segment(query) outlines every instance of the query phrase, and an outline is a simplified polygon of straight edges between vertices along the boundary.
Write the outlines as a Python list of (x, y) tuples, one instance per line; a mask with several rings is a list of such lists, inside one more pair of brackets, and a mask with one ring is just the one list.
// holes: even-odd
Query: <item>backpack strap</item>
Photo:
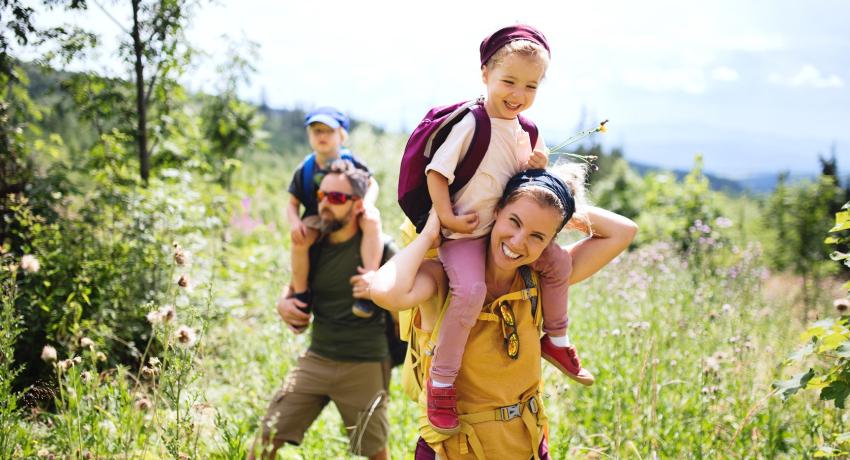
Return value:
[[(305, 159), (302, 165), (301, 173), (302, 189), (305, 195), (305, 202), (315, 200), (315, 184), (314, 180), (317, 164), (315, 152), (311, 152)], [(354, 163), (355, 161), (352, 152), (346, 148), (341, 148), (339, 152), (339, 158)]]
[(539, 131), (536, 125), (530, 120), (526, 118), (521, 115), (518, 115), (518, 120), (522, 129), (528, 133), (531, 145), (532, 151), (536, 145), (539, 135)]
[(537, 314), (538, 306), (538, 299), (539, 299), (536, 280), (537, 276), (528, 265), (524, 265), (519, 268), (519, 272), (523, 280), (526, 290), (534, 292), (534, 296), (530, 296), (532, 319), (533, 317), (536, 325), (538, 320)]
[(483, 99), (479, 99), (476, 104), (472, 105), (469, 110), (473, 115), (475, 119), (475, 126), (472, 138), (468, 149), (463, 159), (457, 166), (455, 170), (455, 178), (449, 188), (450, 194), (454, 194), (466, 185), (476, 172), (489, 147), (491, 136), (491, 126), (490, 119), (484, 107)]

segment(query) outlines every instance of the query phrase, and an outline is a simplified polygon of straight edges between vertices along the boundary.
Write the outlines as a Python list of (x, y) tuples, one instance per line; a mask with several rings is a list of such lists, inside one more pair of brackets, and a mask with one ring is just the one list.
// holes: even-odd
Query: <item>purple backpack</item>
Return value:
[[(444, 106), (435, 107), (430, 110), (412, 133), (405, 147), (400, 169), (398, 187), (398, 201), (405, 214), (420, 232), (425, 225), (432, 203), (427, 187), (425, 170), (433, 155), (444, 142), (454, 126), (470, 111), (475, 117), (475, 130), (467, 152), (454, 171), (455, 179), (449, 187), (449, 194), (453, 195), (469, 182), (480, 164), (489, 147), (491, 132), (490, 120), (483, 105), (483, 97), (475, 100)], [(537, 143), (538, 129), (531, 121), (521, 116), (517, 116), (522, 129), (528, 132), (532, 148)]]

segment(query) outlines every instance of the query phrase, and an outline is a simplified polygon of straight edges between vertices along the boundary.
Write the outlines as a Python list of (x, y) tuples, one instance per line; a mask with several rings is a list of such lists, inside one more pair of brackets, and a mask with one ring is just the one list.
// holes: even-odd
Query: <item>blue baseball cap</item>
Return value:
[(350, 123), (348, 117), (333, 107), (320, 107), (308, 113), (305, 118), (305, 127), (313, 123), (318, 122), (322, 123), (335, 129), (342, 126), (348, 132)]

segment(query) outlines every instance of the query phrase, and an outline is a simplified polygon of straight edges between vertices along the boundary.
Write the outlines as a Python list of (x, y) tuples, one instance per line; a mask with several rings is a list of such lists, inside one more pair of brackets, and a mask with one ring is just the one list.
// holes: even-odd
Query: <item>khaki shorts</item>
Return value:
[(273, 434), (275, 441), (300, 445), (306, 431), (329, 401), (333, 401), (341, 416), (349, 436), (351, 453), (371, 457), (386, 447), (388, 438), (387, 401), (390, 372), (389, 360), (378, 362), (345, 362), (329, 359), (308, 351), (299, 358), (297, 367), (291, 371), (283, 386), (272, 399), (262, 423), (264, 439)]

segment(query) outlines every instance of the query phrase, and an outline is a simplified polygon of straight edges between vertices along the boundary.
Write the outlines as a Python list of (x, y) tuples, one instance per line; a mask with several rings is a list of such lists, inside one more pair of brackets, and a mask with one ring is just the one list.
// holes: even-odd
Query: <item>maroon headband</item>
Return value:
[(527, 25), (514, 25), (500, 29), (484, 39), (481, 43), (480, 48), (481, 66), (485, 65), (490, 58), (501, 48), (511, 42), (519, 40), (527, 40), (537, 44), (545, 48), (547, 52), (551, 53), (548, 43), (545, 37), (539, 30)]

